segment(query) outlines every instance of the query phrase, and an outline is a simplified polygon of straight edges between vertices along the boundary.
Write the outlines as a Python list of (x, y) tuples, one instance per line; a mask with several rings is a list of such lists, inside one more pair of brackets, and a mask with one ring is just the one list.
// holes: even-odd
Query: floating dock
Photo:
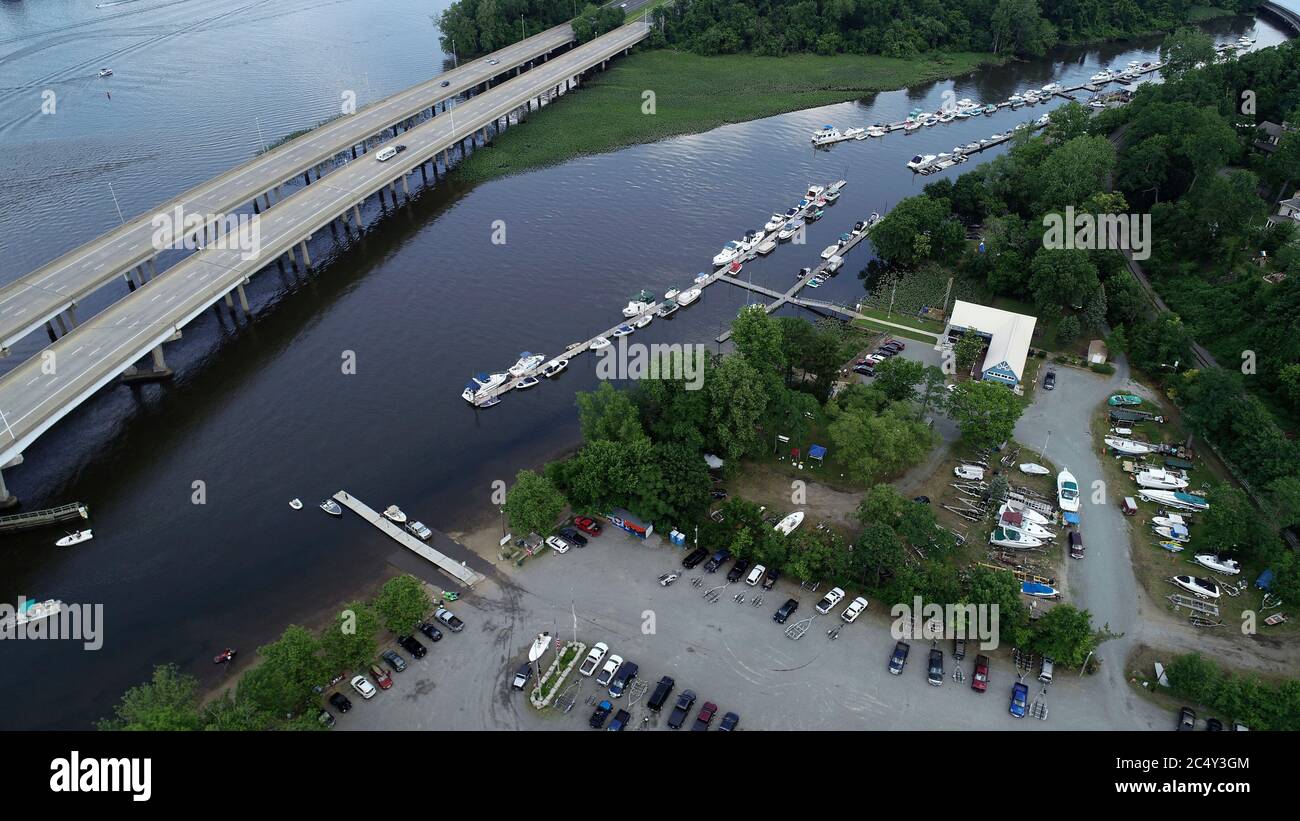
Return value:
[(332, 496), (336, 501), (352, 510), (403, 546), (435, 565), (440, 569), (467, 587), (471, 587), (484, 579), (485, 577), (430, 547), (426, 544), (345, 491), (341, 490)]
[(55, 525), (62, 522), (80, 519), (84, 520), (89, 518), (88, 509), (83, 503), (73, 503), (57, 507), (0, 517), (0, 533), (9, 533)]

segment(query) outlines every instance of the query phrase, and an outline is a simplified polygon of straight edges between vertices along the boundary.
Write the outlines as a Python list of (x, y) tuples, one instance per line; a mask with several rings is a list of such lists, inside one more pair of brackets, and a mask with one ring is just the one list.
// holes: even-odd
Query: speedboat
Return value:
[(682, 293), (678, 298), (678, 304), (682, 306), (688, 305), (694, 302), (702, 293), (701, 289), (697, 288), (692, 288)]
[(777, 247), (777, 239), (768, 236), (756, 249), (760, 255), (766, 255), (772, 252)]
[(775, 525), (774, 529), (778, 532), (788, 536), (802, 523), (805, 515), (803, 511), (797, 511), (788, 515)]
[(831, 256), (835, 255), (841, 247), (839, 243), (837, 243), (826, 247), (821, 253), (821, 258), (825, 260), (829, 260)]
[(1186, 528), (1189, 526), (1189, 522), (1180, 515), (1171, 513), (1167, 513), (1162, 515), (1158, 515), (1152, 518), (1151, 523), (1156, 526), (1166, 526), (1171, 527), (1176, 526)]
[(1174, 583), (1200, 597), (1215, 599), (1219, 598), (1220, 594), (1219, 586), (1216, 582), (1188, 575), (1173, 576)]
[(806, 222), (802, 219), (796, 219), (789, 222), (778, 232), (777, 236), (778, 240), (789, 240), (800, 230), (805, 227)]
[(804, 219), (805, 223), (817, 221), (819, 219), (824, 215), (825, 211), (819, 208), (815, 208), (807, 213)]
[(732, 262), (727, 268), (726, 273), (731, 276), (737, 276), (744, 266), (739, 260)]
[(1014, 549), (1027, 549), (1040, 547), (1044, 544), (1042, 540), (1029, 536), (1013, 528), (999, 527), (994, 529), (989, 538), (989, 543), (999, 546)]
[(1182, 490), (1189, 486), (1189, 481), (1185, 478), (1161, 468), (1149, 468), (1139, 472), (1136, 477), (1137, 485), (1147, 488), (1170, 490)]
[(639, 329), (646, 327), (651, 323), (654, 317), (654, 313), (647, 313), (633, 323), (634, 328)]
[(801, 212), (802, 206), (791, 207), (783, 216), (783, 220), (787, 222), (799, 216)]
[(835, 203), (841, 194), (837, 191), (829, 191), (824, 194), (819, 202), (823, 199), (825, 203)]
[(1062, 510), (1070, 512), (1078, 512), (1080, 507), (1080, 499), (1079, 488), (1076, 478), (1067, 470), (1062, 470), (1057, 476), (1058, 505)]
[(1105, 83), (1110, 81), (1114, 76), (1113, 72), (1108, 69), (1105, 69), (1089, 77), (1089, 82), (1094, 83)]
[(111, 68), (106, 67), (99, 69), (99, 77), (105, 77), (112, 76), (113, 72)]
[(907, 123), (904, 127), (905, 133), (909, 134), (922, 127), (923, 123), (919, 120), (915, 120)]
[(1237, 575), (1241, 572), (1240, 564), (1234, 559), (1221, 557), (1216, 554), (1207, 554), (1197, 554), (1193, 557), (1196, 562), (1209, 569), (1228, 575)]
[(1053, 523), (1048, 517), (1020, 502), (1009, 500), (1002, 505), (999, 511), (999, 516), (1008, 511), (1012, 511), (1020, 513), (1024, 521), (1033, 522), (1045, 526)]
[(542, 372), (543, 376), (550, 378), (555, 377), (565, 369), (570, 362), (566, 359), (553, 360), (543, 367)]
[(1021, 472), (1030, 475), (1048, 475), (1051, 471), (1044, 466), (1033, 463), (1022, 463), (1018, 466)]
[(935, 155), (928, 155), (917, 154), (907, 163), (907, 167), (915, 171), (923, 166), (927, 165), (935, 160)]
[(713, 257), (712, 261), (715, 266), (724, 266), (734, 260), (741, 251), (741, 244), (734, 241), (730, 241), (725, 244), (720, 252)]
[(662, 302), (656, 314), (661, 317), (667, 317), (676, 312), (679, 307), (675, 299), (669, 299)]
[(873, 212), (868, 219), (866, 227), (868, 230), (873, 227), (883, 219), (882, 215), (878, 212)]
[(1140, 397), (1133, 395), (1118, 394), (1110, 396), (1107, 403), (1111, 406), (1134, 406), (1139, 405), (1143, 402)]
[(838, 129), (828, 125), (811, 135), (811, 142), (815, 145), (824, 145), (833, 143), (842, 140), (843, 136)]
[(633, 300), (628, 303), (622, 311), (623, 316), (630, 318), (637, 316), (647, 310), (651, 307), (651, 303), (637, 300)]
[(1062, 87), (1060, 83), (1053, 82), (1043, 86), (1040, 91), (1044, 94), (1053, 94), (1061, 90)]
[(1164, 540), (1157, 542), (1157, 546), (1169, 552), (1174, 553), (1182, 552), (1185, 548), (1184, 545), (1176, 542)]
[(55, 541), (55, 545), (61, 547), (66, 547), (75, 545), (93, 539), (93, 534), (91, 529), (79, 530)]
[(941, 124), (946, 124), (950, 122), (955, 118), (955, 114), (950, 112), (945, 112), (937, 117), (937, 122)]
[(983, 108), (983, 112), (986, 116), (995, 113), (998, 109), (998, 105), (994, 104), (989, 104)]
[(1202, 497), (1180, 491), (1143, 488), (1139, 490), (1139, 497), (1145, 500), (1182, 510), (1197, 511), (1208, 510), (1209, 506), (1207, 501)]
[(821, 286), (826, 281), (820, 276), (814, 276), (809, 278), (807, 282), (807, 286), (813, 288), (817, 288)]
[(612, 344), (604, 337), (598, 336), (589, 343), (589, 348), (593, 350), (597, 350), (608, 347)]
[(1154, 532), (1164, 539), (1180, 543), (1186, 543), (1190, 541), (1190, 536), (1188, 532), (1185, 528), (1177, 526), (1158, 526), (1153, 528)]
[(861, 234), (866, 231), (867, 227), (867, 223), (864, 221), (857, 221), (853, 227), (852, 232), (855, 236)]
[(530, 376), (522, 379), (516, 383), (515, 388), (517, 390), (521, 390), (535, 386), (540, 382), (536, 377)]
[(663, 299), (667, 300), (676, 298), (680, 292), (677, 288), (672, 288), (665, 292)]
[(520, 354), (520, 357), (514, 365), (508, 369), (509, 375), (516, 378), (520, 377), (537, 367), (545, 361), (545, 356), (542, 354), (535, 354), (525, 351)]
[(825, 191), (824, 187), (820, 185), (810, 185), (807, 190), (805, 197), (810, 200), (815, 199)]
[(330, 515), (338, 517), (342, 515), (342, 509), (339, 504), (332, 499), (326, 499), (321, 502), (319, 506), (323, 511)]
[(845, 130), (842, 135), (843, 139), (854, 139), (858, 140), (863, 139), (866, 135), (866, 128), (854, 127)]
[(1142, 455), (1151, 452), (1152, 448), (1149, 444), (1128, 439), (1107, 436), (1104, 439), (1105, 444), (1120, 453), (1130, 455)]
[(1021, 592), (1026, 595), (1037, 598), (1057, 598), (1060, 594), (1058, 590), (1050, 585), (1044, 583), (1033, 581), (1022, 581)]
[(397, 524), (404, 524), (407, 520), (406, 514), (396, 505), (391, 505), (383, 511), (384, 517)]
[(295, 510), (300, 510), (303, 508), (303, 504), (300, 499), (294, 497), (289, 503), (290, 507)]
[(764, 226), (765, 231), (769, 232), (778, 230), (785, 223), (787, 218), (780, 214), (773, 214), (769, 220)]
[(634, 332), (634, 328), (630, 325), (625, 324), (618, 326), (610, 335), (616, 338), (627, 336)]
[(1055, 539), (1056, 533), (1048, 530), (1041, 525), (1024, 519), (1021, 513), (1013, 511), (1004, 511), (999, 518), (999, 524), (1004, 530), (1009, 529), (1018, 531), (1022, 535), (1050, 541)]
[(883, 137), (887, 132), (885, 128), (879, 125), (873, 125), (867, 129), (867, 136), (872, 137)]

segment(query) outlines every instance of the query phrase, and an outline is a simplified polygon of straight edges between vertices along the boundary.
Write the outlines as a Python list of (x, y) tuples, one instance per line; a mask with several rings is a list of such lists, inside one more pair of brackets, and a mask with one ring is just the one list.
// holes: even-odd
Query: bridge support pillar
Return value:
[(269, 191), (263, 193), (264, 207), (265, 209), (269, 209), (271, 206)]
[(79, 323), (76, 314), (76, 303), (70, 305), (66, 311), (71, 327), (75, 328)]
[(238, 294), (241, 309), (246, 315), (251, 313), (251, 311), (245, 289), (245, 283), (242, 283), (237, 286), (236, 290)]
[(61, 336), (66, 336), (68, 332), (68, 327), (64, 321), (62, 314), (54, 316), (54, 320), (58, 326), (59, 332)]
[(356, 159), (357, 157), (356, 145), (354, 144), (351, 148), (351, 155), (353, 159)]
[(19, 504), (19, 500), (9, 492), (3, 476), (3, 470), (0, 470), (0, 510), (11, 508)]
[(352, 211), (356, 227), (359, 231), (362, 226), (361, 214), (359, 209), (359, 205), (354, 204)]
[(304, 185), (311, 185), (310, 173), (308, 170), (303, 173)]
[[(420, 171), (422, 175), (422, 180), (425, 185), (428, 185), (428, 180), (426, 164), (422, 163), (420, 166)], [(435, 177), (436, 175), (436, 169), (435, 171)]]
[(289, 263), (296, 268), (297, 266), (297, 260), (294, 251), (293, 246), (291, 246), (285, 251), (285, 255), (287, 258)]
[(260, 214), (260, 205), (257, 199), (255, 197), (252, 203), (252, 207), (255, 214)]
[(152, 366), (146, 369), (140, 369), (133, 365), (122, 374), (121, 380), (127, 383), (157, 381), (171, 378), (173, 374), (172, 370), (166, 366), (161, 344), (151, 351)]
[(233, 313), (234, 307), (234, 303), (233, 298), (230, 292), (227, 292), (224, 297), (224, 301), (227, 308)]
[(277, 185), (275, 188), (276, 198), (277, 202), (283, 200), (282, 185)]
[[(306, 240), (300, 242), (299, 246), (305, 267), (309, 269), (313, 268), (307, 245)], [(241, 284), (240, 288), (241, 298), (243, 294), (243, 287)]]
[(51, 343), (56, 342), (58, 338), (53, 326), (51, 322), (47, 321), (45, 325), (49, 339), (50, 339)]
[(150, 279), (157, 277), (157, 271), (154, 257), (148, 260), (149, 271), (150, 271)]
[(402, 180), (403, 190), (404, 195), (409, 198), (410, 197), (409, 180), (408, 175), (404, 174), (401, 179)]

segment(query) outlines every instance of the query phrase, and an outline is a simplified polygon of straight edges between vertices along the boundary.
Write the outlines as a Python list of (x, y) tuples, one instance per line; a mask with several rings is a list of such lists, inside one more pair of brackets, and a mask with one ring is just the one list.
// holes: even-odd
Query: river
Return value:
[[(362, 240), (334, 246), (324, 234), (312, 243), (317, 272), (310, 276), (265, 272), (250, 286), (251, 321), (207, 312), (167, 352), (173, 383), (104, 391), (41, 438), (5, 477), (28, 509), (75, 500), (91, 506), (95, 540), (73, 550), (54, 549), (50, 530), (6, 539), (0, 546), (0, 601), (24, 595), (105, 605), (104, 649), (89, 653), (73, 642), (4, 642), (0, 647), (0, 729), (86, 728), (158, 663), (173, 661), (209, 682), (215, 675), (210, 658), (225, 645), (251, 649), (381, 576), (394, 549), (354, 518), (331, 520), (312, 506), (342, 486), (379, 508), (393, 501), (432, 526), (450, 531), (495, 516), (491, 485), (573, 446), (579, 440), (573, 392), (595, 387), (594, 358), (580, 357), (563, 377), (476, 414), (458, 396), (471, 371), (506, 368), (523, 349), (553, 353), (610, 325), (634, 291), (685, 286), (724, 241), (788, 208), (809, 183), (847, 178), (845, 194), (809, 232), (806, 247), (783, 245), (768, 258), (746, 264), (743, 276), (779, 289), (852, 222), (920, 190), (924, 182), (903, 167), (912, 154), (945, 151), (1046, 112), (1046, 105), (813, 152), (807, 135), (825, 122), (844, 127), (903, 118), (911, 107), (938, 108), (945, 92), (987, 101), (1051, 82), (1076, 83), (1105, 67), (1154, 58), (1158, 39), (1053, 51), (1048, 57), (844, 104), (807, 110), (590, 158), (464, 190), (443, 184), (373, 224)], [(20, 275), (117, 224), (118, 212), (139, 213), (251, 156), (261, 145), (329, 117), (347, 89), (363, 104), (423, 79), (447, 65), (427, 16), (446, 3), (366, 2), (141, 0), (98, 8), (90, 0), (52, 4), (0, 2), (0, 243), (4, 281)], [(709, 342), (747, 300), (747, 291), (718, 283), (698, 303), (635, 334), (636, 342)], [(845, 272), (812, 295), (839, 302), (862, 294), (854, 273), (871, 259), (866, 243), (852, 252)], [(1271, 22), (1238, 17), (1206, 24), (1222, 40), (1253, 31), (1263, 47), (1286, 37)], [(17, 347), (0, 371), (33, 354), (46, 340), (39, 332)], [(85, 315), (125, 293), (119, 284), (86, 301)], [(55, 90), (57, 113), (39, 114), (45, 89)], [(505, 225), (506, 244), (491, 242), (497, 220)], [(342, 372), (345, 353), (355, 354), (356, 374)], [(296, 513), (285, 504), (294, 496), (309, 506)]]

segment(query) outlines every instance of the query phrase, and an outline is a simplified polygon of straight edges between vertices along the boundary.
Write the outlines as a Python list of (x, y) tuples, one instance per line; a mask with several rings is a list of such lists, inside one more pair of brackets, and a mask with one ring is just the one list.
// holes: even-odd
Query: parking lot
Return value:
[[(595, 703), (609, 696), (575, 671), (564, 684), (575, 705), (567, 713), (555, 706), (540, 712), (529, 706), (526, 693), (510, 689), (510, 679), (539, 631), (564, 639), (576, 638), (588, 646), (603, 640), (612, 652), (640, 665), (639, 681), (650, 688), (665, 674), (677, 680), (673, 697), (658, 716), (645, 709), (646, 693), (613, 701), (632, 714), (628, 729), (641, 729), (643, 717), (652, 716), (646, 729), (665, 729), (672, 702), (684, 688), (699, 695), (686, 727), (706, 700), (717, 703), (719, 718), (728, 711), (740, 714), (739, 730), (946, 729), (1166, 729), (1169, 717), (1126, 692), (1108, 691), (1102, 677), (1083, 679), (1061, 670), (1049, 691), (1047, 721), (1009, 716), (1008, 702), (1015, 675), (1008, 647), (992, 651), (991, 682), (985, 695), (969, 689), (976, 647), (972, 641), (963, 664), (966, 680), (954, 682), (950, 640), (939, 643), (945, 654), (945, 683), (937, 687), (926, 683), (927, 640), (916, 639), (902, 676), (889, 675), (886, 668), (894, 645), (887, 618), (877, 601), (833, 642), (826, 634), (856, 590), (826, 616), (818, 615), (801, 640), (791, 640), (771, 616), (788, 597), (801, 602), (790, 624), (812, 615), (824, 591), (810, 592), (784, 578), (768, 593), (739, 582), (726, 587), (712, 604), (702, 595), (710, 587), (724, 584), (727, 565), (715, 575), (680, 568), (683, 552), (654, 537), (644, 542), (610, 527), (587, 547), (534, 558), (522, 567), (496, 574), (450, 608), (467, 623), (464, 631), (430, 645), (428, 655), (394, 676), (395, 686), (367, 702), (353, 696), (353, 711), (339, 718), (338, 729), (585, 729)], [(667, 589), (656, 582), (659, 575), (673, 569), (683, 577)], [(1125, 709), (1097, 709), (1099, 701), (1123, 700)], [(1029, 676), (1031, 703), (1042, 687)], [(698, 588), (689, 582), (699, 575), (708, 580)], [(760, 606), (749, 603), (757, 592), (764, 596)], [(744, 593), (746, 604), (733, 601), (735, 593)]]

